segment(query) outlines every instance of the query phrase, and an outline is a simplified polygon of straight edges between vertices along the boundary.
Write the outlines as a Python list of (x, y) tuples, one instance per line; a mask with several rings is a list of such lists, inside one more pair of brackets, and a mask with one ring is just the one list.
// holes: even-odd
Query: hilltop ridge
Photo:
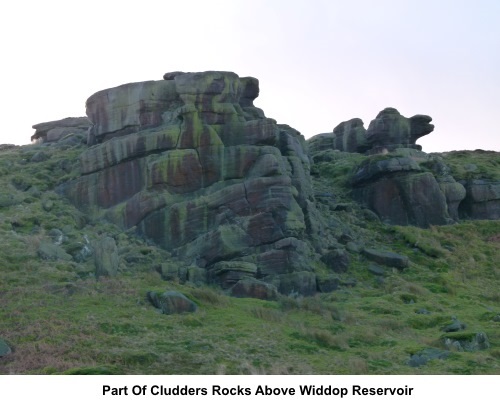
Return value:
[[(159, 80), (131, 83), (97, 92), (87, 100), (87, 117), (71, 118), (35, 125), (32, 146), (1, 145), (0, 237), (6, 247), (0, 255), (3, 282), (0, 286), (0, 371), (19, 373), (213, 373), (221, 371), (232, 373), (484, 373), (498, 372), (498, 284), (500, 196), (500, 153), (476, 150), (426, 154), (415, 142), (435, 129), (428, 115), (403, 116), (394, 108), (384, 108), (366, 128), (360, 119), (352, 119), (307, 140), (298, 130), (269, 118), (254, 103), (259, 93), (259, 80), (229, 72), (212, 71), (195, 73), (171, 72)], [(161, 316), (170, 312), (173, 301), (190, 314)], [(43, 345), (43, 356), (35, 351)]]

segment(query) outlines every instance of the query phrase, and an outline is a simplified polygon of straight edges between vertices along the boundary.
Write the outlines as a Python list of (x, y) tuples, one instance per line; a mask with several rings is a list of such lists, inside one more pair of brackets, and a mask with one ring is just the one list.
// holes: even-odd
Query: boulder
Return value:
[(448, 184), (439, 183), (434, 174), (428, 171), (423, 171), (416, 159), (409, 156), (394, 156), (388, 155), (368, 158), (357, 168), (351, 179), (351, 183), (353, 187), (353, 198), (376, 213), (381, 221), (395, 225), (413, 225), (423, 227), (427, 227), (431, 225), (444, 225), (452, 222), (452, 217), (457, 218), (456, 209), (463, 196), (461, 185), (452, 179)]
[[(104, 218), (125, 229), (134, 227), (138, 234), (170, 252), (185, 267), (194, 266), (206, 272), (206, 278), (228, 288), (239, 281), (243, 275), (261, 279), (270, 275), (309, 270), (314, 250), (320, 242), (320, 223), (315, 208), (310, 177), (310, 163), (304, 137), (296, 130), (267, 117), (252, 103), (259, 93), (258, 79), (240, 78), (235, 73), (210, 71), (198, 73), (171, 72), (164, 75), (164, 80), (132, 83), (98, 92), (87, 100), (87, 114), (92, 123), (89, 138), (89, 147), (79, 158), (81, 177), (59, 186), (58, 191), (95, 220)], [(176, 277), (169, 270), (167, 278)]]
[(276, 287), (274, 285), (252, 278), (246, 278), (240, 280), (230, 288), (229, 292), (231, 296), (239, 298), (254, 298), (264, 300), (274, 300), (277, 298), (278, 294)]
[(448, 333), (443, 336), (442, 340), (445, 346), (450, 350), (472, 352), (482, 350), (486, 350), (490, 348), (489, 340), (487, 336), (484, 332), (472, 333), (462, 333)]
[(330, 149), (339, 150), (344, 152), (357, 153), (365, 153), (369, 148), (366, 136), (366, 131), (362, 120), (358, 118), (356, 118), (343, 122), (333, 129), (332, 133), (319, 134), (312, 137), (308, 140), (310, 154), (313, 156), (326, 149)]
[(434, 130), (434, 125), (430, 124), (432, 117), (425, 115), (416, 115), (410, 118), (403, 117), (395, 108), (386, 108), (379, 113), (375, 119), (371, 121), (366, 133), (367, 142), (370, 146), (372, 152), (377, 153), (385, 150), (390, 151), (400, 147), (409, 148), (422, 149), (414, 143), (421, 137), (430, 133)]
[(107, 236), (93, 244), (95, 262), (96, 272), (96, 277), (105, 276), (113, 276), (117, 274), (119, 262), (118, 254), (118, 250), (114, 239)]
[(47, 142), (55, 142), (70, 134), (81, 135), (86, 135), (91, 125), (91, 123), (87, 117), (70, 117), (64, 119), (42, 123), (31, 126), (35, 131), (31, 138), (32, 142), (42, 143)]
[(457, 332), (466, 329), (466, 324), (465, 324), (461, 322), (454, 316), (452, 318), (452, 322), (449, 324), (444, 326), (441, 330), (448, 333), (449, 332)]
[(0, 358), (9, 355), (12, 351), (8, 344), (1, 338), (0, 339)]
[(449, 215), (451, 219), (455, 221), (459, 221), (459, 207), (462, 202), (466, 196), (466, 190), (463, 185), (458, 182), (451, 176), (447, 176), (443, 178), (437, 178), (439, 186), (445, 197)]
[(459, 207), (461, 216), (467, 218), (480, 220), (491, 219), (493, 220), (500, 219), (500, 181), (489, 180), (485, 179), (478, 179), (465, 181), (464, 182), (466, 193), (465, 198)]
[(327, 265), (329, 269), (336, 273), (343, 273), (347, 271), (349, 267), (350, 261), (349, 254), (343, 249), (333, 249), (321, 256), (321, 261)]
[(353, 153), (365, 153), (372, 154), (389, 152), (399, 148), (410, 148), (421, 150), (420, 146), (415, 144), (419, 138), (433, 131), (434, 125), (430, 124), (432, 117), (425, 115), (416, 115), (410, 118), (403, 117), (395, 108), (388, 107), (378, 113), (376, 118), (369, 123), (368, 130), (364, 128), (363, 120), (356, 118), (343, 122), (334, 128), (333, 132), (315, 135), (308, 140), (310, 155), (314, 156), (325, 150), (330, 149)]
[(409, 261), (407, 256), (397, 254), (392, 252), (386, 251), (376, 250), (378, 249), (365, 248), (362, 253), (370, 260), (382, 265), (390, 267), (394, 267), (399, 269), (403, 269), (409, 266)]
[(427, 364), (431, 360), (440, 359), (438, 360), (443, 360), (449, 357), (451, 353), (448, 351), (444, 351), (439, 349), (433, 348), (426, 348), (412, 355), (409, 360), (407, 364), (412, 367), (419, 367)]
[(175, 314), (179, 314), (189, 312), (196, 312), (198, 307), (194, 302), (181, 293), (176, 291), (168, 291), (161, 294), (156, 292), (150, 291), (147, 293), (147, 297), (151, 304), (160, 310), (162, 314), (170, 315)]

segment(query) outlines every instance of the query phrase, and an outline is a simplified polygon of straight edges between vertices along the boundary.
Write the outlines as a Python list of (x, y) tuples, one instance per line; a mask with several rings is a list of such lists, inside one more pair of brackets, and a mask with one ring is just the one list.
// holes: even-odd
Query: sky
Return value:
[(165, 72), (221, 70), (259, 78), (261, 95), (254, 102), (267, 116), (296, 128), (307, 138), (319, 133), (330, 132), (341, 122), (357, 117), (364, 121), (366, 127), (384, 107), (395, 107), (406, 117), (425, 113), (433, 118), (434, 132), (418, 141), (426, 152), (434, 152), (465, 149), (500, 150), (500, 0), (251, 0), (187, 0), (95, 1), (18, 0), (0, 3), (0, 78), (2, 82), (0, 143), (28, 144), (34, 131), (31, 125), (72, 116), (85, 116), (85, 100), (99, 90), (137, 81), (160, 80)]

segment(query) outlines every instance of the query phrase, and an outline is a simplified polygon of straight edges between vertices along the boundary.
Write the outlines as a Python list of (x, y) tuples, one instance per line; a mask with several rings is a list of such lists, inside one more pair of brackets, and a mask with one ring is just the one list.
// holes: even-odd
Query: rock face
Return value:
[(351, 153), (364, 153), (371, 156), (358, 166), (351, 177), (352, 193), (353, 198), (377, 214), (382, 221), (393, 225), (414, 225), (423, 227), (448, 224), (459, 219), (459, 206), (465, 196), (465, 188), (452, 177), (448, 168), (442, 161), (420, 151), (421, 147), (415, 143), (419, 138), (432, 132), (435, 127), (429, 122), (433, 119), (426, 115), (416, 115), (410, 118), (403, 117), (395, 108), (384, 108), (364, 131), (362, 120), (354, 119), (340, 124), (332, 134), (322, 134), (310, 139), (309, 143), (311, 156), (318, 162), (325, 159), (324, 151), (330, 149)]
[(353, 153), (365, 153), (370, 147), (367, 141), (365, 128), (362, 120), (358, 118), (355, 118), (342, 123), (335, 127), (332, 133), (319, 134), (308, 140), (309, 146), (309, 150), (312, 155), (326, 149), (333, 149)]
[(311, 155), (326, 149), (333, 149), (351, 153), (377, 153), (391, 151), (397, 148), (412, 148), (421, 150), (421, 147), (415, 143), (420, 137), (428, 134), (433, 131), (434, 125), (430, 124), (432, 117), (425, 115), (416, 115), (410, 118), (403, 117), (395, 108), (386, 108), (379, 113), (375, 119), (371, 121), (367, 130), (364, 127), (363, 122), (360, 118), (356, 118), (343, 122), (335, 127), (332, 133), (319, 134), (308, 140)]
[(416, 115), (410, 118), (403, 117), (395, 108), (384, 108), (370, 124), (366, 132), (367, 141), (374, 152), (385, 150), (391, 151), (397, 148), (413, 148), (422, 149), (414, 143), (419, 138), (432, 132), (435, 126), (429, 123), (433, 119), (426, 115)]
[(466, 218), (479, 219), (500, 219), (500, 182), (491, 180), (478, 179), (465, 181), (463, 183), (467, 192), (466, 196), (460, 207), (461, 215)]
[[(382, 221), (397, 225), (414, 225), (422, 227), (448, 224), (458, 219), (458, 205), (465, 196), (465, 188), (450, 176), (441, 176), (435, 172), (428, 170), (426, 166), (435, 166), (434, 161), (422, 152), (412, 152), (402, 156), (395, 156), (394, 154), (374, 156), (365, 160), (357, 169), (351, 180), (353, 187), (353, 197), (376, 213)], [(405, 154), (405, 150), (401, 150), (401, 154)]]
[(118, 268), (119, 263), (118, 252), (116, 244), (114, 239), (110, 237), (105, 237), (101, 239), (101, 240), (94, 244), (94, 257), (96, 269), (96, 276), (113, 276), (117, 274)]
[(364, 248), (363, 253), (368, 259), (380, 264), (401, 269), (408, 267), (409, 263), (408, 257), (391, 252), (381, 251), (374, 249)]
[(205, 270), (212, 280), (228, 288), (239, 281), (243, 275), (271, 282), (284, 294), (299, 289), (287, 273), (311, 271), (310, 262), (314, 249), (312, 241), (318, 240), (319, 225), (312, 199), (312, 190), (309, 175), (310, 164), (303, 136), (291, 127), (279, 125), (252, 104), (259, 92), (258, 81), (253, 78), (240, 78), (231, 72), (173, 73), (164, 75), (165, 80), (128, 84), (96, 93), (87, 100), (87, 114), (93, 125), (89, 132), (88, 143), (92, 146), (80, 156), (82, 177), (61, 187), (60, 191), (78, 206), (96, 218), (103, 217), (125, 228), (136, 227), (138, 233), (169, 251), (176, 259)]
[(47, 122), (34, 125), (31, 127), (36, 130), (33, 136), (32, 134), (31, 141), (34, 142), (42, 143), (49, 142), (56, 142), (67, 135), (72, 134), (86, 136), (91, 123), (87, 117), (70, 117), (60, 120)]

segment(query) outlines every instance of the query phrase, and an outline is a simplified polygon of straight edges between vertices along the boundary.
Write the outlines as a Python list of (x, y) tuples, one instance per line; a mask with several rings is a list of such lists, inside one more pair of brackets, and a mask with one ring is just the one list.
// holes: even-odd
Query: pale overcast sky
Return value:
[(330, 132), (340, 122), (356, 117), (362, 118), (366, 126), (384, 107), (395, 107), (404, 115), (426, 114), (433, 117), (436, 131), (420, 140), (426, 152), (476, 148), (500, 150), (500, 0), (255, 0), (249, 1), (227, 0), (55, 1), (19, 1), (3, 1), (0, 6), (1, 76), (2, 83), (0, 143), (29, 144), (33, 124), (85, 114), (85, 100), (99, 90), (130, 82), (161, 79), (166, 71), (232, 70), (241, 76), (254, 76), (260, 80), (260, 97), (254, 102), (270, 117), (292, 126), (308, 137), (323, 132)]

